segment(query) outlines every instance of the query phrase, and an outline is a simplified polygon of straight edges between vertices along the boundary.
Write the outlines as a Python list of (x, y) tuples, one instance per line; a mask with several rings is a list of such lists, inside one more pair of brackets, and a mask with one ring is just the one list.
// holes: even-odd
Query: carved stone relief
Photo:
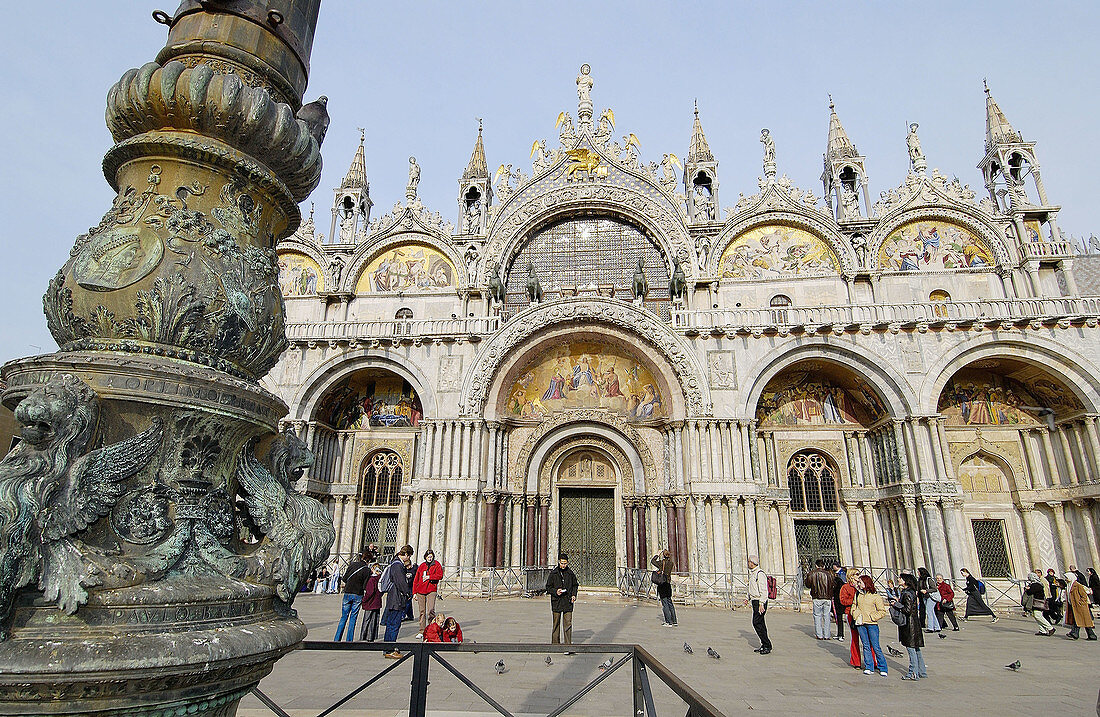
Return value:
[(460, 355), (445, 355), (440, 357), (439, 368), (439, 389), (440, 393), (456, 392), (460, 391), (462, 386), (462, 373), (463, 357)]
[(707, 351), (708, 376), (711, 388), (728, 390), (737, 388), (737, 381), (735, 363), (735, 355), (733, 351)]

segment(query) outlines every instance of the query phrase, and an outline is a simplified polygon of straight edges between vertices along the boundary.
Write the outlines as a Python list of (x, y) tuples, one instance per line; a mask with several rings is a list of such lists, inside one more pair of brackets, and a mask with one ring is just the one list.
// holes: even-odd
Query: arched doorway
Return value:
[(836, 485), (838, 472), (834, 462), (828, 455), (818, 450), (801, 450), (791, 457), (787, 465), (787, 478), (790, 496), (790, 509), (794, 517), (795, 540), (800, 566), (803, 572), (810, 570), (817, 559), (823, 559), (827, 563), (840, 560), (836, 521), (839, 511)]
[(570, 565), (582, 586), (614, 587), (617, 563), (615, 525), (615, 486), (621, 471), (610, 456), (604, 452), (582, 446), (562, 457), (556, 470), (555, 481), (559, 495), (559, 550), (569, 555)]

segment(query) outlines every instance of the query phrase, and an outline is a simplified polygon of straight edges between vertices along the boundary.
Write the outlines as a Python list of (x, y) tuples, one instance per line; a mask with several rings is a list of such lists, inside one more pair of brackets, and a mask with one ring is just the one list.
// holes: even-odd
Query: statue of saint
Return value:
[(907, 146), (912, 168), (919, 171), (925, 160), (917, 133), (918, 123), (910, 123), (907, 135)]
[(417, 194), (418, 185), (420, 180), (420, 168), (414, 156), (410, 156), (409, 161), (409, 178), (407, 188), (407, 194), (410, 199), (415, 198)]
[(590, 75), (590, 66), (586, 63), (581, 66), (579, 74), (576, 81), (578, 94), (578, 100), (580, 104), (591, 104), (590, 95), (594, 82)]
[(769, 130), (765, 128), (761, 130), (761, 136), (759, 141), (764, 145), (764, 163), (771, 163), (775, 161), (775, 146), (774, 141), (770, 134)]

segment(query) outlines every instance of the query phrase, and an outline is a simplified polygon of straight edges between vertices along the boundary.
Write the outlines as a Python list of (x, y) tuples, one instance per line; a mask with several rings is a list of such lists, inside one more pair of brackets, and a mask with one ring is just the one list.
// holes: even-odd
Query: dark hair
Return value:
[(815, 566), (819, 568), (823, 568), (825, 565), (824, 559), (818, 558), (815, 562)]
[(901, 574), (901, 578), (904, 582), (907, 588), (915, 590), (918, 588), (917, 578), (911, 573), (907, 572)]
[(424, 552), (423, 556), (426, 560), (429, 554), (431, 554), (434, 558), (435, 552), (430, 548)]
[(568, 554), (565, 552), (560, 552), (558, 556), (559, 560), (568, 560)]
[(918, 573), (919, 577), (923, 580), (931, 577), (930, 573), (926, 567), (918, 567)]
[(865, 592), (874, 593), (876, 592), (875, 584), (871, 577), (866, 575), (860, 576), (860, 581)]
[(415, 551), (410, 545), (405, 545), (398, 551), (397, 555), (400, 556), (400, 555), (413, 556)]

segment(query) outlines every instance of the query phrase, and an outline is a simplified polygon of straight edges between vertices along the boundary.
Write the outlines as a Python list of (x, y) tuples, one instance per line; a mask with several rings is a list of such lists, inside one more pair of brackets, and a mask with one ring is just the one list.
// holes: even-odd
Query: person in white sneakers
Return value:
[(748, 596), (752, 609), (752, 625), (760, 639), (762, 645), (753, 651), (763, 655), (769, 654), (772, 650), (772, 644), (769, 638), (765, 621), (769, 593), (767, 575), (759, 565), (759, 557), (751, 554), (748, 558), (749, 575), (748, 580)]

